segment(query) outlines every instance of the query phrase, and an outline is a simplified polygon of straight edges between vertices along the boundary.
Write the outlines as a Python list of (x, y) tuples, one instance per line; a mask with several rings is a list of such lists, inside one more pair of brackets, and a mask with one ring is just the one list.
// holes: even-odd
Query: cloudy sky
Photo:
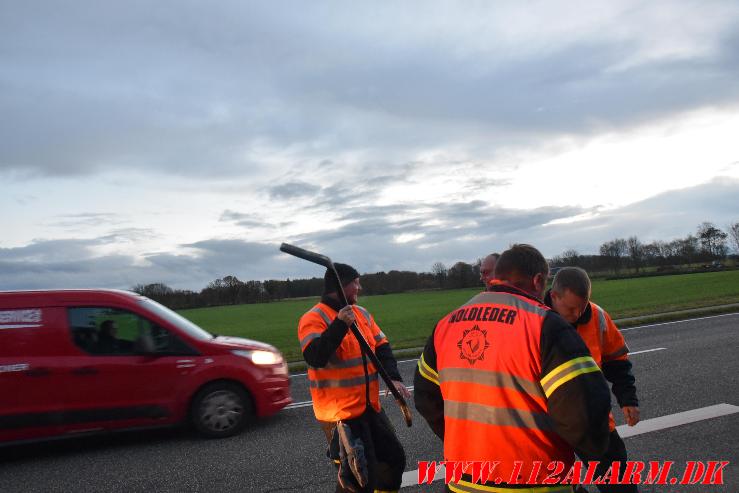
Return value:
[(314, 249), (368, 272), (395, 269), (429, 271), (433, 262), (471, 261), (516, 242), (531, 242), (549, 257), (569, 248), (595, 254), (600, 244), (615, 237), (637, 235), (643, 242), (684, 237), (706, 219), (723, 228), (739, 216), (739, 1), (518, 1), (296, 2), (0, 1), (0, 290), (52, 287), (126, 287), (151, 282), (198, 290), (215, 278), (233, 274), (244, 280), (322, 275), (320, 269), (276, 250), (283, 241)]

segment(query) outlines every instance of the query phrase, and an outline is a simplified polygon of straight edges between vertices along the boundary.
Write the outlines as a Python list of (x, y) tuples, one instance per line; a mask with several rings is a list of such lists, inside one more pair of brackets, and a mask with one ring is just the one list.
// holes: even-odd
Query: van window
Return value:
[(82, 350), (92, 355), (132, 355), (137, 354), (192, 355), (197, 353), (179, 338), (166, 329), (130, 311), (107, 307), (78, 307), (68, 309), (68, 315), (72, 341)]
[(144, 298), (141, 302), (142, 306), (181, 330), (186, 333), (191, 337), (200, 340), (209, 340), (214, 338), (214, 336), (189, 320), (181, 315), (162, 305), (148, 298)]

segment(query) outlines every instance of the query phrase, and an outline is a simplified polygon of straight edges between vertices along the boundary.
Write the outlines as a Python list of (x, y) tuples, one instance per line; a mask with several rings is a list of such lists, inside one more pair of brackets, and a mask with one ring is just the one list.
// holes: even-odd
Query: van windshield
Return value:
[(164, 319), (184, 332), (195, 339), (204, 340), (214, 339), (214, 336), (189, 320), (168, 308), (150, 299), (146, 298), (140, 301), (145, 309)]

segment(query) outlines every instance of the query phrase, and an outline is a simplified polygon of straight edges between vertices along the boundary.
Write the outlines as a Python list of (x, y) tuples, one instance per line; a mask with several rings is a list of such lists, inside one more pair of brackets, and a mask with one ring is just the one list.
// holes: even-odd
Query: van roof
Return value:
[(30, 290), (8, 291), (0, 291), (0, 308), (7, 307), (24, 305), (28, 306), (34, 304), (47, 306), (56, 303), (95, 302), (111, 302), (115, 301), (124, 302), (128, 302), (145, 299), (145, 297), (130, 291), (111, 289), (63, 289), (59, 290)]

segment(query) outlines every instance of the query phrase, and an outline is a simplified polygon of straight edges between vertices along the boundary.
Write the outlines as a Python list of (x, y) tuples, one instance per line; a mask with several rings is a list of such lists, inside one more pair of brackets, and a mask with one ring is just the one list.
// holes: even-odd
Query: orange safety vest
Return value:
[[(611, 361), (628, 359), (627, 355), (629, 351), (622, 334), (617, 328), (607, 312), (593, 302), (589, 302), (591, 310), (591, 316), (588, 322), (576, 326), (577, 331), (585, 343), (598, 366), (602, 367), (603, 363)], [(609, 426), (611, 432), (617, 428), (612, 413), (609, 413)]]
[[(444, 401), (444, 455), (447, 460), (461, 461), (498, 460), (497, 476), (509, 477), (516, 461), (523, 461), (528, 471), (521, 481), (527, 484), (533, 461), (541, 461), (545, 465), (533, 483), (539, 484), (547, 476), (546, 465), (553, 461), (562, 461), (567, 472), (574, 462), (574, 450), (554, 430), (552, 421), (547, 412), (547, 397), (560, 385), (577, 374), (576, 359), (542, 378), (542, 368), (540, 338), (543, 321), (549, 309), (544, 305), (522, 296), (499, 292), (483, 292), (439, 322), (434, 334), (438, 373), (431, 370), (430, 377), (437, 377)], [(421, 361), (421, 370), (428, 373), (430, 368)], [(464, 486), (458, 491), (469, 491)]]
[[(348, 330), (346, 335), (326, 366), (322, 368), (308, 367), (308, 378), (315, 416), (318, 420), (332, 422), (361, 416), (366, 408), (366, 383), (361, 349), (354, 335)], [(324, 303), (319, 303), (301, 317), (298, 329), (298, 337), (303, 351), (310, 343), (321, 335), (336, 317), (338, 312)], [(361, 306), (352, 305), (358, 327), (372, 349), (388, 341), (368, 311)], [(376, 412), (380, 410), (378, 373), (373, 364), (367, 360), (367, 367), (370, 383), (369, 390), (370, 404)]]

